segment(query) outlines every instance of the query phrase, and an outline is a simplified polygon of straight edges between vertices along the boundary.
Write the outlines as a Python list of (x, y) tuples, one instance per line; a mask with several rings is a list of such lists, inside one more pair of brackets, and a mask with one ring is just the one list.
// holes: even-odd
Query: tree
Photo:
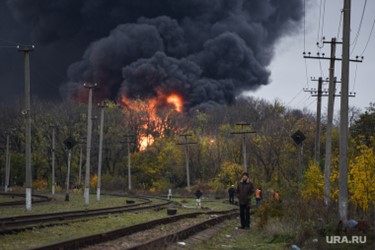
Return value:
[(373, 146), (375, 143), (374, 137), (371, 136), (365, 140), (372, 144), (368, 145), (361, 143), (365, 136), (359, 136), (355, 142), (358, 155), (353, 158), (350, 162), (349, 169), (349, 176), (348, 183), (350, 195), (350, 200), (356, 207), (361, 209), (362, 211), (367, 212), (371, 206), (375, 206), (375, 199), (374, 201), (375, 193), (375, 156)]
[(311, 162), (304, 176), (304, 182), (303, 187), (301, 191), (301, 195), (304, 199), (311, 200), (323, 200), (324, 180), (323, 174), (319, 167), (315, 162)]
[(360, 135), (364, 137), (365, 141), (363, 141), (367, 144), (370, 144), (369, 137), (375, 135), (375, 103), (370, 103), (370, 105), (366, 110), (364, 113), (359, 116), (359, 119), (355, 120), (353, 125), (350, 127), (350, 131), (353, 138), (355, 138)]

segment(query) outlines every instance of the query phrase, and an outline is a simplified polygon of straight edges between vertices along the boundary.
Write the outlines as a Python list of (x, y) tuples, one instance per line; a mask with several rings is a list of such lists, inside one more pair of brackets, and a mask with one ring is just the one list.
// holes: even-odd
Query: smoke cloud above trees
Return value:
[[(74, 98), (78, 94), (83, 82), (96, 82), (101, 86), (97, 94), (102, 98), (118, 99), (122, 94), (129, 98), (146, 98), (155, 96), (158, 91), (177, 92), (182, 95), (185, 101), (185, 109), (233, 103), (236, 97), (245, 90), (255, 90), (262, 85), (268, 84), (270, 73), (267, 68), (272, 59), (275, 43), (283, 36), (298, 30), (303, 13), (303, 0), (260, 1), (256, 0), (162, 0), (158, 1), (150, 0), (109, 0), (52, 0), (9, 0), (0, 4), (1, 12), (10, 12), (1, 16), (0, 32), (4, 34), (8, 32), (9, 41), (33, 42), (37, 47), (32, 56), (32, 72), (43, 72), (43, 79), (31, 82), (34, 86), (34, 94), (46, 98), (60, 96), (64, 99)], [(3, 73), (0, 78), (10, 80), (15, 72), (11, 70)]]

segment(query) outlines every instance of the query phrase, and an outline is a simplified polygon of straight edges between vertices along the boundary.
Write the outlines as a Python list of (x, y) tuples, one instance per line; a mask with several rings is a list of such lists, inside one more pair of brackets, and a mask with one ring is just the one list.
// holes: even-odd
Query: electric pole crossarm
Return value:
[[(304, 58), (315, 59), (320, 59), (331, 60), (342, 61), (342, 59), (340, 58), (331, 58), (327, 57), (313, 56), (304, 56)], [(353, 62), (363, 62), (363, 60), (357, 59), (351, 59), (348, 61)]]

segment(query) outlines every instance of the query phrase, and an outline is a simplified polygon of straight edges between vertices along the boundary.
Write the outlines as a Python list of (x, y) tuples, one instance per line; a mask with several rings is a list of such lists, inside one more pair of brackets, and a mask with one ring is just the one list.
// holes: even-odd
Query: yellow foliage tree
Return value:
[(323, 175), (321, 171), (316, 163), (310, 163), (308, 169), (305, 173), (304, 178), (304, 183), (303, 187), (301, 191), (301, 194), (304, 199), (311, 200), (321, 200), (323, 199), (324, 183), (324, 179)]
[(222, 184), (222, 188), (228, 187), (228, 186), (232, 184), (236, 184), (239, 180), (243, 171), (243, 167), (241, 165), (234, 163), (229, 162), (225, 162), (221, 165), (221, 169), (220, 172), (215, 179), (215, 182), (220, 183), (221, 186)]
[(95, 173), (95, 175), (91, 176), (90, 183), (90, 187), (91, 189), (95, 189), (97, 186), (98, 181), (98, 177)]
[[(366, 145), (362, 143), (358, 143), (356, 148), (359, 153), (350, 163), (349, 167), (349, 171), (348, 186), (350, 194), (349, 200), (358, 208), (366, 212), (368, 211), (370, 206), (375, 206), (375, 157), (373, 148)], [(372, 142), (374, 142), (374, 138), (372, 138)]]

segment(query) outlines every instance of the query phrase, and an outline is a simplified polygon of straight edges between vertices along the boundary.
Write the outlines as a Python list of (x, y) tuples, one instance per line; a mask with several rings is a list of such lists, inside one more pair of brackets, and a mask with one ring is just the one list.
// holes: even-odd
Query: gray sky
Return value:
[[(329, 60), (303, 59), (303, 51), (310, 52), (315, 56), (318, 48), (315, 44), (324, 36), (328, 42), (334, 37), (338, 37), (338, 41), (342, 41), (342, 21), (340, 31), (339, 29), (340, 17), (343, 6), (343, 0), (323, 0), (314, 2), (312, 6), (306, 6), (306, 20), (305, 31), (303, 29), (295, 35), (282, 38), (276, 47), (276, 54), (269, 68), (271, 72), (271, 84), (262, 87), (257, 91), (249, 94), (252, 96), (265, 99), (272, 102), (277, 100), (289, 107), (301, 109), (306, 108), (314, 112), (316, 111), (316, 97), (311, 97), (311, 94), (303, 91), (303, 88), (317, 88), (317, 81), (310, 81), (310, 77), (328, 77)], [(356, 55), (363, 55), (364, 59), (362, 63), (350, 63), (350, 74), (349, 91), (356, 92), (356, 97), (349, 98), (349, 105), (357, 107), (363, 111), (368, 107), (370, 102), (375, 102), (375, 82), (373, 78), (375, 62), (375, 26), (369, 41), (369, 36), (374, 22), (375, 4), (375, 0), (352, 0), (351, 23), (351, 59), (354, 59)], [(341, 62), (336, 62), (336, 73), (337, 79), (341, 79)], [(323, 97), (322, 102), (322, 114), (325, 115), (327, 108), (327, 97)], [(325, 44), (321, 51), (328, 57), (330, 52), (330, 44)], [(342, 46), (337, 44), (336, 56), (341, 58), (342, 50)], [(336, 98), (335, 105), (335, 113), (339, 110), (340, 102), (340, 98)], [(359, 27), (365, 2), (366, 6), (360, 30)], [(337, 90), (341, 91), (341, 84), (337, 84)], [(359, 35), (356, 43), (354, 42), (358, 32)], [(324, 84), (323, 88), (328, 89), (328, 84)], [(364, 51), (367, 41), (368, 43), (366, 50)], [(322, 8), (320, 8), (320, 2), (322, 2)]]

